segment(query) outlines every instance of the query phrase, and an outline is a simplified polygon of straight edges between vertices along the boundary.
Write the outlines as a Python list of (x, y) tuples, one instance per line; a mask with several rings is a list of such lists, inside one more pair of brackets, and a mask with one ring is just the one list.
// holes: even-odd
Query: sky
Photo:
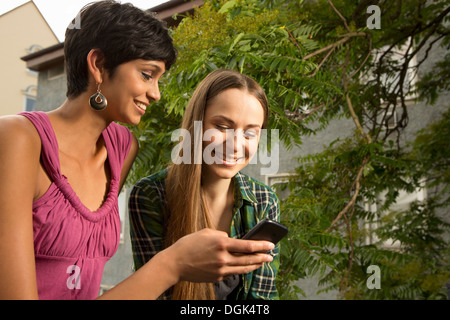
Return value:
[[(87, 4), (96, 1), (94, 0), (34, 0), (34, 2), (60, 42), (64, 42), (64, 37), (65, 31), (70, 22), (74, 19), (82, 7)], [(142, 9), (148, 9), (168, 1), (166, 0), (124, 0), (118, 2), (125, 3), (129, 2)], [(30, 0), (0, 0), (0, 15), (1, 15), (29, 1)]]

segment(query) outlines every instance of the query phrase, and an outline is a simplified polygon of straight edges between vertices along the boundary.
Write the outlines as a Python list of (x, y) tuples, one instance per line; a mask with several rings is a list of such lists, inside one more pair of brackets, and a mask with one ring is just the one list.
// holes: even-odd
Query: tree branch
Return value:
[(348, 86), (348, 78), (344, 76), (345, 73), (348, 65), (348, 61), (350, 52), (349, 50), (347, 56), (344, 66), (342, 74), (346, 102), (352, 118), (357, 128), (360, 132), (362, 136), (366, 139), (368, 143), (372, 142), (370, 135), (365, 132), (354, 109), (352, 102), (349, 95)]
[(292, 34), (287, 27), (285, 28), (289, 35), (292, 40), (297, 47), (301, 55), (301, 48), (300, 46), (293, 35)]
[(328, 58), (333, 52), (336, 47), (335, 45), (332, 49), (331, 47), (331, 49), (316, 68), (312, 74), (307, 76), (309, 78), (314, 77), (317, 73), (318, 71)]
[(363, 32), (352, 32), (342, 35), (338, 36), (344, 38), (336, 42), (325, 47), (315, 51), (309, 54), (304, 57), (303, 58), (304, 61), (309, 59), (323, 52), (333, 49), (342, 44), (348, 41), (350, 38), (355, 37), (367, 36), (367, 33)]
[(325, 232), (329, 232), (332, 228), (346, 213), (356, 202), (361, 186), (360, 182), (362, 177), (363, 172), (366, 165), (368, 163), (369, 157), (366, 157), (363, 161), (355, 180), (353, 184), (355, 186), (355, 190), (353, 195), (351, 199), (345, 207), (336, 217), (333, 221), (330, 226)]
[(305, 61), (323, 52), (333, 49), (341, 44), (342, 44), (349, 40), (351, 38), (349, 37), (345, 38), (344, 38), (336, 42), (318, 50), (317, 50), (310, 54), (306, 55), (303, 59)]
[[(351, 230), (351, 224), (349, 220), (352, 218), (348, 218), (346, 214), (344, 214), (345, 224), (346, 224), (349, 237), (350, 248), (349, 257), (349, 265), (347, 271), (345, 275), (342, 279), (340, 285), (340, 290), (342, 291), (344, 286), (346, 287), (348, 284), (348, 280), (352, 269), (354, 256), (354, 248)], [(354, 212), (354, 206), (353, 208), (352, 212), (353, 210)], [(353, 215), (353, 214), (354, 213), (350, 214)]]
[(351, 31), (349, 27), (345, 18), (346, 17), (342, 17), (344, 16), (339, 12), (331, 1), (332, 0), (328, 0), (328, 2), (335, 12), (336, 12), (343, 22), (345, 27), (348, 32), (352, 32)]

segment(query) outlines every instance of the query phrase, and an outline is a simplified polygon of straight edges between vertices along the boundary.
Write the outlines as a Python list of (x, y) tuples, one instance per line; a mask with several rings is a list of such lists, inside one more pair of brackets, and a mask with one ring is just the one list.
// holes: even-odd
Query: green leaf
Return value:
[(219, 14), (223, 14), (227, 13), (233, 8), (237, 5), (237, 1), (235, 0), (230, 0), (225, 3), (218, 12)]

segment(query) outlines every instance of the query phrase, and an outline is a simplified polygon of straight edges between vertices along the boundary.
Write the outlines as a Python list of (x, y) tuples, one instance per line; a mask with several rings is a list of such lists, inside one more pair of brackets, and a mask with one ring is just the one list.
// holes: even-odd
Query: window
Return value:
[(27, 50), (28, 54), (32, 54), (37, 52), (43, 49), (43, 47), (39, 45), (35, 44), (31, 45)]
[(395, 111), (393, 106), (390, 106), (387, 111), (386, 113), (385, 122), (385, 126), (389, 129), (395, 129), (397, 126), (397, 111), (396, 109)]
[(36, 101), (35, 99), (30, 97), (26, 97), (25, 107), (25, 111), (34, 111), (35, 109)]
[(279, 195), (280, 200), (286, 199), (289, 195), (289, 189), (286, 185), (286, 189), (282, 186), (289, 182), (289, 177), (293, 174), (289, 173), (278, 173), (280, 174), (266, 175), (265, 178), (265, 184), (269, 186), (274, 188), (277, 193), (278, 197)]
[[(403, 211), (408, 209), (411, 203), (417, 201), (421, 202), (425, 200), (427, 196), (425, 188), (418, 188), (413, 192), (408, 192), (404, 190), (400, 190), (399, 194), (395, 203), (389, 207), (387, 211), (382, 213), (378, 213), (377, 221), (380, 221), (382, 217), (387, 215), (393, 212)], [(365, 226), (367, 233), (366, 240), (366, 244), (373, 244), (379, 242), (379, 239), (373, 231), (376, 230), (379, 224), (378, 222), (366, 221)], [(373, 213), (377, 212), (380, 203), (383, 203), (385, 196), (380, 194), (378, 203), (376, 202), (372, 203), (368, 201), (365, 202), (364, 205), (365, 210)], [(391, 239), (388, 239), (381, 244), (382, 247), (394, 249), (398, 249), (401, 247), (401, 243), (395, 242)]]
[[(391, 72), (384, 72), (381, 74), (380, 81), (382, 85), (390, 92), (400, 90), (396, 87), (400, 80), (401, 72), (400, 67), (405, 61), (406, 57), (408, 57), (414, 49), (413, 39), (411, 37), (406, 43), (399, 47), (394, 48), (390, 50), (390, 54), (383, 58), (388, 59), (392, 62), (391, 68), (392, 68)], [(412, 100), (417, 97), (414, 91), (417, 80), (417, 56), (415, 55), (409, 61), (405, 76), (403, 83), (403, 92), (409, 93), (404, 97), (408, 100)], [(372, 55), (374, 63), (378, 63), (382, 57), (391, 46), (384, 46), (377, 50), (374, 50)], [(364, 82), (368, 82), (376, 79), (376, 75), (369, 73), (367, 74), (361, 74), (361, 80)], [(381, 100), (380, 104), (386, 104), (386, 101)]]
[[(27, 54), (29, 55), (37, 52), (43, 49), (43, 47), (39, 45), (35, 44), (32, 44), (27, 50)], [(31, 75), (36, 77), (38, 76), (38, 72), (27, 68), (27, 73)]]
[(36, 103), (37, 87), (34, 85), (30, 85), (24, 90), (22, 92), (24, 96), (24, 105), (23, 107), (24, 111), (34, 111), (36, 107)]
[(392, 105), (388, 107), (387, 108), (382, 106), (382, 110), (378, 115), (377, 119), (377, 123), (380, 124), (383, 122), (381, 128), (385, 130), (387, 129), (391, 130), (396, 128), (398, 124), (398, 112), (394, 105), (393, 107)]

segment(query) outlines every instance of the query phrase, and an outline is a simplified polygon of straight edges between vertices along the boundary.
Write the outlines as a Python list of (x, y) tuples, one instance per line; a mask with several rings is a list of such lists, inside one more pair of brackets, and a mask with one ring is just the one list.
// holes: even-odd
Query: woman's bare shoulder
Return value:
[(40, 137), (35, 127), (28, 119), (23, 116), (17, 115), (12, 115), (8, 116), (4, 116), (0, 117), (0, 150), (3, 152), (19, 152), (24, 154), (22, 155), (30, 155), (34, 153), (40, 154)]

